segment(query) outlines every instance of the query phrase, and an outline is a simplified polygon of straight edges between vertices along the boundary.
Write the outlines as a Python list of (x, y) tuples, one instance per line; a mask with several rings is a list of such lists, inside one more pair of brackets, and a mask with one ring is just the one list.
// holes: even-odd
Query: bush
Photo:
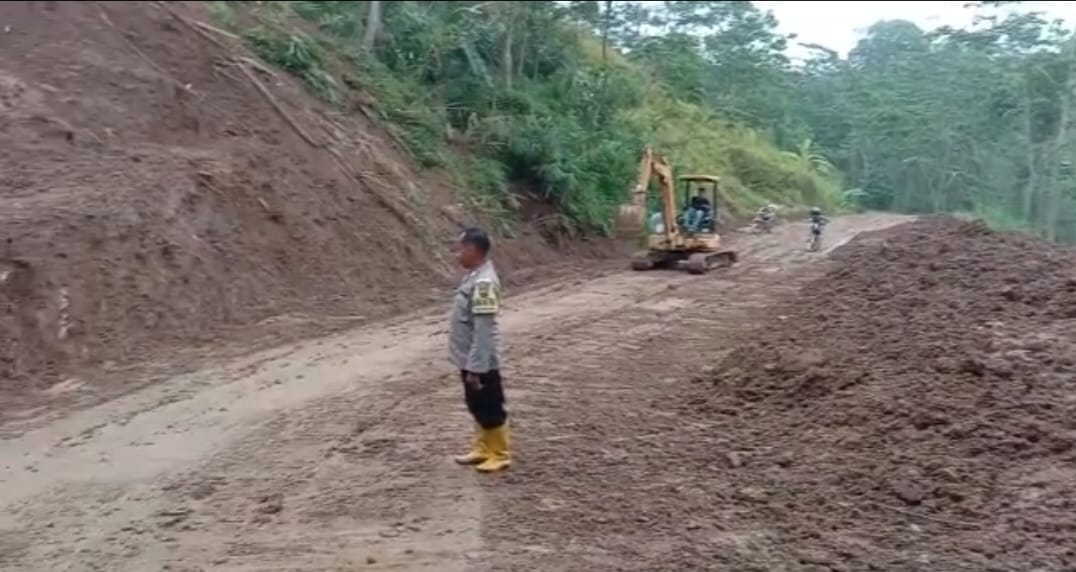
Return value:
[(339, 104), (339, 97), (336, 80), (324, 68), (322, 48), (316, 41), (300, 32), (295, 32), (288, 34), (260, 26), (247, 32), (244, 37), (255, 52), (266, 61), (289, 72), (303, 80), (319, 97), (333, 104)]

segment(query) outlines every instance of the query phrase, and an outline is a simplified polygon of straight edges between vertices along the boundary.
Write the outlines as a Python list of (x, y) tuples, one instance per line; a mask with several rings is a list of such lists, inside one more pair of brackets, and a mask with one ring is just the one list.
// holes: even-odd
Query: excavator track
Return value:
[(637, 252), (632, 255), (631, 262), (631, 269), (637, 271), (644, 271), (653, 269), (655, 265), (648, 252), (644, 251), (640, 252)]
[(699, 252), (691, 254), (683, 263), (684, 268), (691, 274), (703, 274), (711, 270), (732, 266), (739, 260), (736, 251), (719, 251), (707, 253)]
[(661, 268), (666, 268), (676, 261), (672, 259), (667, 255), (668, 254), (654, 251), (643, 250), (633, 253), (631, 260), (631, 269), (637, 271), (643, 271)]
[(662, 268), (673, 268), (687, 271), (693, 274), (703, 274), (711, 270), (732, 266), (739, 260), (736, 251), (730, 251), (706, 252), (698, 252), (689, 254), (682, 258), (673, 254), (651, 251), (639, 251), (633, 254), (631, 261), (631, 269), (637, 271), (644, 271)]

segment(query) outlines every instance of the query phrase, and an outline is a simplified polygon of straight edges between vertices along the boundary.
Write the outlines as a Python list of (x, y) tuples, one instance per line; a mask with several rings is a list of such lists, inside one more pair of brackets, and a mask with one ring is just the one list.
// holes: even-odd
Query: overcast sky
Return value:
[[(798, 34), (796, 41), (823, 45), (846, 55), (871, 24), (884, 19), (903, 19), (911, 21), (927, 30), (946, 25), (962, 27), (971, 23), (978, 9), (964, 8), (965, 1), (937, 1), (846, 1), (754, 1), (757, 6), (773, 11), (780, 22), (781, 32)], [(1027, 1), (1022, 3), (1021, 8), (1006, 8), (994, 10), (1000, 13), (1005, 10), (1032, 10), (1045, 12), (1076, 26), (1076, 2)], [(790, 51), (793, 56), (804, 54), (802, 50), (796, 50), (794, 45), (790, 45)]]

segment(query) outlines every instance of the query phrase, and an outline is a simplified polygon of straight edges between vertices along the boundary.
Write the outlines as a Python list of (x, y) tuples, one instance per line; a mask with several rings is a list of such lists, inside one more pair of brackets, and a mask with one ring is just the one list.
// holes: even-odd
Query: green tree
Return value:
[(1070, 222), (1076, 216), (1070, 170), (1066, 166), (1072, 159), (1073, 47), (1070, 32), (1037, 14), (1025, 13), (999, 18), (985, 15), (972, 30), (944, 28), (927, 33), (907, 21), (877, 22), (844, 62), (834, 54), (818, 50), (802, 69), (794, 71), (796, 90), (802, 95), (795, 112), (809, 125), (822, 152), (833, 159), (853, 187), (864, 189), (864, 201), (869, 207), (914, 212), (976, 212), (1005, 225), (1036, 229), (1049, 238), (1076, 241)]

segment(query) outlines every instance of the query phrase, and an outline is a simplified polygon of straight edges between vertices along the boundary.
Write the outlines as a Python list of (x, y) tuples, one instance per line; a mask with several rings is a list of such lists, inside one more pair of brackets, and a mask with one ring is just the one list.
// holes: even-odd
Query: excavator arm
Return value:
[(670, 245), (679, 231), (676, 219), (675, 185), (671, 166), (664, 157), (654, 152), (649, 146), (644, 151), (640, 164), (639, 175), (631, 194), (630, 201), (619, 206), (615, 224), (615, 232), (617, 236), (628, 238), (636, 236), (645, 223), (646, 215), (646, 195), (650, 180), (656, 176), (660, 189), (665, 236)]

